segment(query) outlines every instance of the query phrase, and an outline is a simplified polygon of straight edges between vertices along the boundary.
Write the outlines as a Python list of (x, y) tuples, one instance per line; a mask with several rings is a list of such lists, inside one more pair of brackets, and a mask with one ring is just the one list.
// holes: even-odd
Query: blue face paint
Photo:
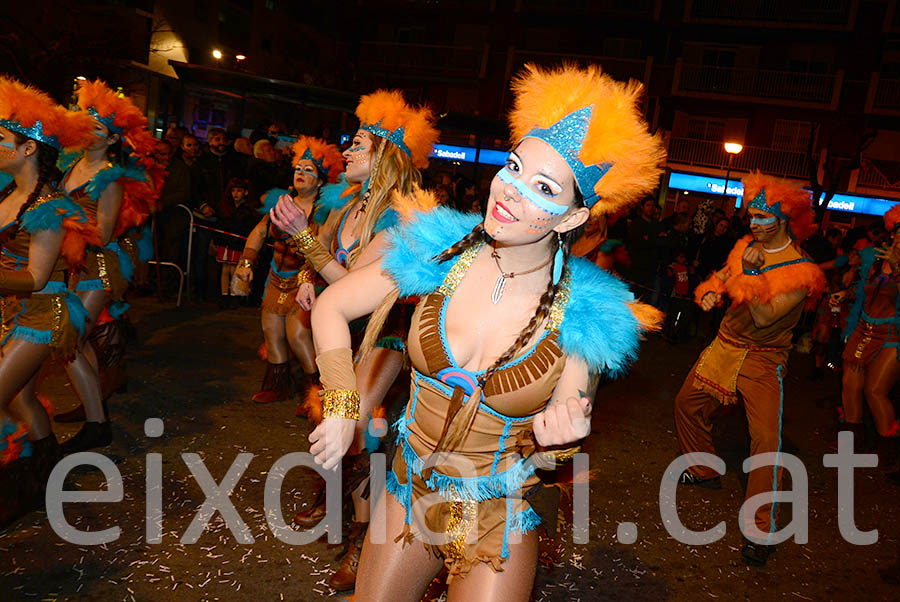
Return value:
[(529, 200), (541, 210), (552, 215), (562, 215), (567, 211), (568, 207), (554, 203), (540, 195), (540, 194), (526, 185), (522, 180), (515, 177), (511, 174), (507, 168), (502, 168), (498, 173), (498, 178), (505, 183), (512, 185), (520, 195)]
[(346, 151), (352, 153), (353, 153), (365, 150), (363, 146), (361, 145), (355, 145), (357, 146), (353, 146)]
[(771, 225), (775, 223), (777, 218), (775, 216), (771, 216), (766, 218), (756, 217), (752, 217), (750, 220), (751, 225), (766, 226)]
[(0, 143), (0, 147), (1, 147), (15, 151), (15, 146), (12, 142), (8, 142), (4, 141)]

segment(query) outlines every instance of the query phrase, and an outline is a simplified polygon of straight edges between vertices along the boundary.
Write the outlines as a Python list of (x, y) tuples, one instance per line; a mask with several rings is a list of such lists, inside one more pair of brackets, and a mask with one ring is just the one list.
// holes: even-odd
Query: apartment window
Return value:
[(724, 140), (725, 121), (716, 119), (691, 118), (688, 122), (686, 135), (688, 138), (720, 142)]
[(808, 147), (812, 131), (811, 123), (806, 121), (786, 120), (778, 119), (775, 123), (772, 146), (776, 149), (794, 151), (805, 151)]
[(640, 58), (641, 54), (641, 41), (632, 39), (620, 38), (606, 38), (603, 42), (603, 56), (622, 58)]
[(736, 50), (732, 49), (716, 48), (704, 48), (702, 55), (702, 64), (707, 66), (722, 67), (728, 68), (734, 67), (737, 54)]
[(266, 0), (265, 3), (265, 8), (270, 11), (275, 12), (277, 7), (276, 2), (276, 0)]
[(800, 59), (790, 59), (788, 62), (788, 70), (792, 72), (801, 73), (822, 74), (826, 74), (828, 71), (826, 63), (819, 61)]

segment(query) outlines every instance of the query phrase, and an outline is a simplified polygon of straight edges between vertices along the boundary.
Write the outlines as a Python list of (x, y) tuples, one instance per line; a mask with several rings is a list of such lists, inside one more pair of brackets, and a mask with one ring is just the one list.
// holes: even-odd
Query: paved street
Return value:
[[(128, 353), (129, 391), (111, 400), (115, 444), (102, 452), (115, 461), (124, 478), (124, 499), (121, 503), (67, 504), (67, 520), (79, 529), (95, 531), (120, 526), (119, 540), (96, 548), (65, 543), (50, 527), (44, 512), (33, 512), (0, 534), (0, 591), (4, 600), (192, 600), (315, 601), (331, 596), (325, 583), (339, 549), (322, 542), (292, 547), (277, 540), (268, 527), (263, 508), (263, 486), (272, 463), (287, 452), (305, 450), (310, 423), (293, 415), (294, 402), (259, 407), (248, 400), (257, 389), (264, 369), (255, 352), (262, 339), (256, 311), (247, 308), (224, 311), (200, 304), (179, 308), (140, 298), (131, 313), (139, 337)], [(823, 468), (839, 381), (833, 374), (820, 383), (807, 382), (808, 356), (794, 355), (786, 381), (784, 425), (785, 450), (802, 458), (809, 478), (809, 544), (783, 543), (764, 570), (752, 569), (740, 563), (737, 516), (744, 495), (740, 463), (747, 445), (746, 426), (739, 412), (722, 419), (716, 429), (717, 447), (729, 466), (720, 491), (678, 490), (679, 515), (686, 526), (700, 531), (726, 520), (726, 537), (709, 546), (691, 547), (675, 542), (660, 519), (659, 486), (664, 469), (678, 453), (672, 416), (673, 398), (702, 345), (672, 346), (656, 338), (644, 343), (640, 360), (626, 379), (601, 387), (594, 412), (594, 432), (587, 444), (591, 464), (590, 543), (571, 545), (571, 528), (538, 575), (533, 597), (535, 601), (618, 600), (898, 600), (900, 589), (884, 582), (879, 571), (898, 561), (897, 489), (886, 485), (878, 469), (859, 469), (856, 478), (856, 524), (860, 530), (879, 529), (878, 543), (860, 548), (842, 541), (837, 523), (837, 470)], [(255, 454), (231, 497), (255, 542), (239, 544), (218, 513), (195, 545), (179, 542), (205, 497), (181, 457), (181, 453), (198, 453), (214, 479), (219, 482), (239, 453)], [(145, 463), (148, 452), (163, 455), (163, 539), (158, 545), (145, 542)], [(287, 474), (282, 491), (282, 511), (287, 519), (311, 500), (314, 479), (304, 468)], [(61, 412), (76, 404), (73, 391), (54, 371), (42, 388)], [(101, 472), (82, 468), (72, 472), (71, 485), (88, 491), (105, 487)], [(630, 546), (616, 541), (617, 524), (632, 521), (638, 528), (637, 542)], [(146, 418), (162, 418), (166, 432), (157, 439), (143, 434)], [(60, 440), (72, 435), (79, 426), (57, 426)], [(441, 589), (435, 584), (426, 600), (440, 599)], [(792, 515), (786, 503), (781, 524)]]

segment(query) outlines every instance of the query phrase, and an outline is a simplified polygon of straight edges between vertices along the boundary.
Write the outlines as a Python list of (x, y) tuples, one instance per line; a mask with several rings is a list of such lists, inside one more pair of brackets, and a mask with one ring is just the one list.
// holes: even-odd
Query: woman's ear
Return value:
[(553, 228), (554, 231), (560, 234), (573, 230), (586, 222), (590, 215), (590, 210), (585, 207), (579, 207), (566, 215), (562, 221)]
[(111, 133), (108, 137), (107, 135), (107, 140), (108, 146), (111, 146), (118, 142), (120, 138), (120, 135), (116, 133)]

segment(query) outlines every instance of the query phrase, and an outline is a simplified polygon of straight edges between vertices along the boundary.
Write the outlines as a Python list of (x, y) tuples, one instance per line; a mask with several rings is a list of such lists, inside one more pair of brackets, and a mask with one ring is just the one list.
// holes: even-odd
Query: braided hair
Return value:
[[(11, 234), (14, 234), (23, 215), (32, 208), (40, 197), (45, 186), (54, 184), (61, 177), (56, 165), (58, 157), (58, 150), (42, 142), (35, 140), (36, 146), (36, 155), (38, 166), (38, 177), (34, 188), (18, 211)], [(17, 145), (21, 145), (32, 139), (17, 132), (13, 132)], [(5, 189), (3, 194), (9, 194)]]
[[(493, 375), (506, 363), (512, 359), (534, 336), (538, 329), (548, 317), (562, 281), (554, 285), (551, 277), (548, 281), (547, 287), (540, 298), (537, 310), (535, 314), (521, 332), (514, 342), (483, 374), (479, 380), (479, 385), (483, 388)], [(459, 241), (435, 257), (434, 260), (441, 263), (459, 255), (467, 249), (481, 242), (489, 243), (491, 239), (484, 229), (483, 223), (479, 223), (475, 228)], [(563, 269), (566, 265), (570, 254), (571, 245), (583, 234), (584, 224), (560, 235), (563, 253)], [(576, 186), (574, 204), (576, 208), (584, 207), (583, 196)]]

